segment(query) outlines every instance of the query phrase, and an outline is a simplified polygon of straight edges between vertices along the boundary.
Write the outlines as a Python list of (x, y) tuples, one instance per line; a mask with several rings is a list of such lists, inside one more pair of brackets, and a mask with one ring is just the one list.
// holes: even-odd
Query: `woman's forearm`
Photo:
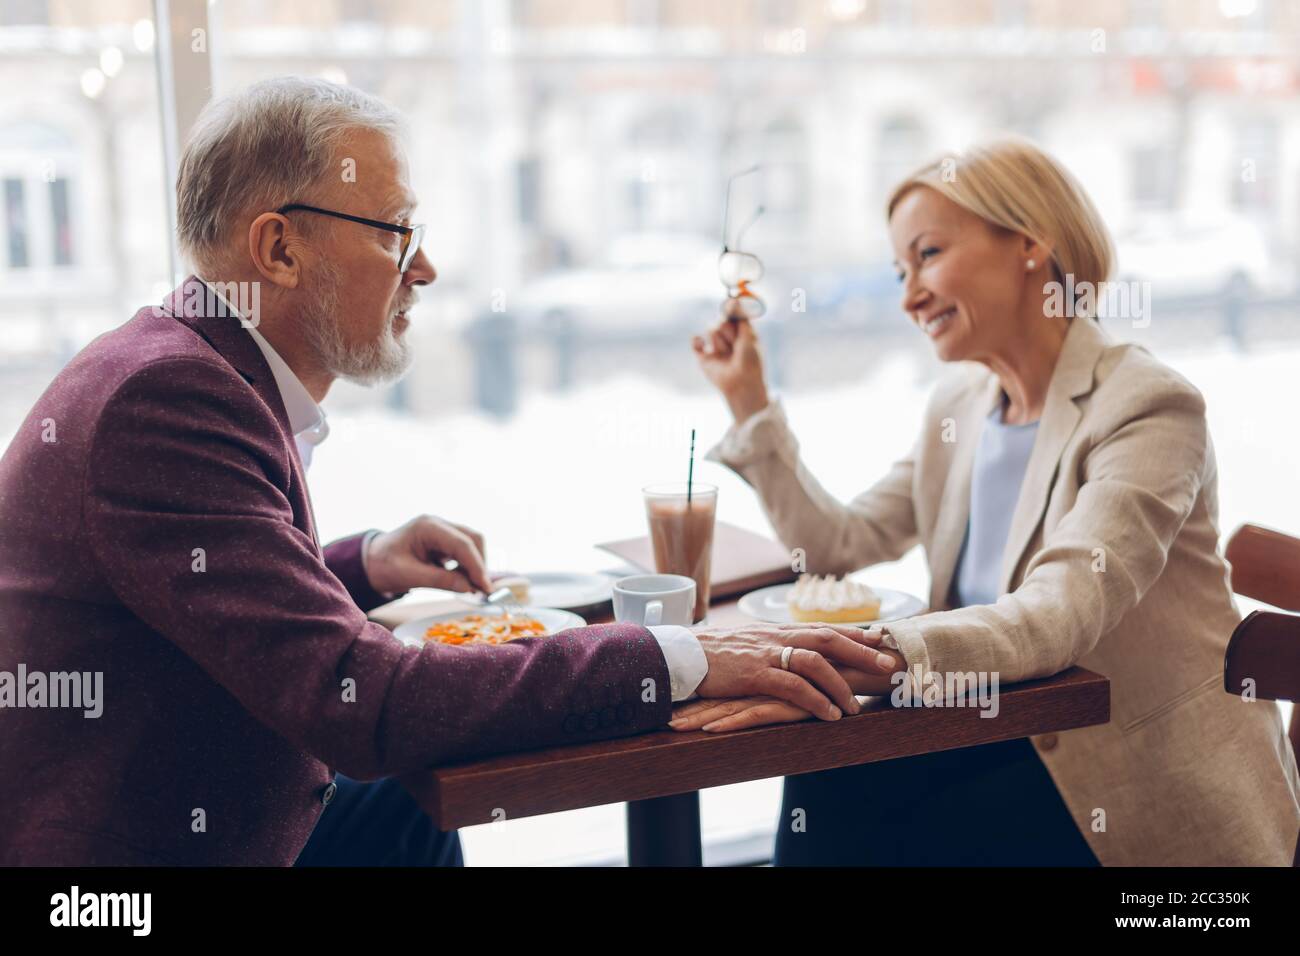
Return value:
[(724, 396), (734, 419), (736, 426), (740, 426), (749, 418), (765, 409), (769, 405), (770, 400), (766, 387), (760, 382), (756, 388), (749, 388)]

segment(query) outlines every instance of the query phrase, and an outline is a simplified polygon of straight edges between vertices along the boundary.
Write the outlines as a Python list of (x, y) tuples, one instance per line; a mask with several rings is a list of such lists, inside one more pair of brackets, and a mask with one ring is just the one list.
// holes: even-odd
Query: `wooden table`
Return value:
[[(833, 722), (814, 721), (758, 728), (727, 734), (656, 732), (626, 738), (492, 757), (409, 774), (401, 780), (442, 831), (494, 821), (503, 810), (509, 819), (621, 802), (628, 802), (628, 856), (630, 865), (700, 865), (702, 861), (698, 791), (705, 788), (898, 758), (1105, 723), (1109, 720), (1109, 680), (1076, 666), (1050, 678), (999, 687), (997, 718), (983, 718), (978, 707), (895, 708), (886, 697), (868, 698), (862, 713)], [(708, 623), (725, 625), (750, 621), (731, 602), (712, 606)], [(443, 610), (448, 606), (412, 605), (400, 611), (376, 614), (385, 624)], [(591, 623), (609, 619), (607, 615), (588, 614)]]

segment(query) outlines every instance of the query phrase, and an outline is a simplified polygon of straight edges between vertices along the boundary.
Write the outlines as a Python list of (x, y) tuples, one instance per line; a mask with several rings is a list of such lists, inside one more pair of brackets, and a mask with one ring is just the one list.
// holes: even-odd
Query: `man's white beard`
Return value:
[[(333, 264), (325, 262), (320, 265), (317, 291), (299, 315), (299, 324), (303, 334), (322, 366), (333, 375), (364, 385), (370, 385), (396, 380), (409, 368), (412, 357), (407, 343), (396, 335), (394, 328), (395, 315), (390, 315), (381, 336), (359, 346), (348, 346), (342, 332), (339, 298), (340, 276)], [(401, 307), (406, 309), (415, 298), (410, 295)]]

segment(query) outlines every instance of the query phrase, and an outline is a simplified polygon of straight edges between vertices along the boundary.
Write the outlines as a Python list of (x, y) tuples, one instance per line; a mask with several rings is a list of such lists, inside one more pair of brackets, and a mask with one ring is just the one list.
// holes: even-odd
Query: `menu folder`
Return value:
[[(737, 597), (759, 588), (794, 581), (798, 575), (792, 568), (791, 553), (779, 543), (767, 537), (718, 520), (715, 525), (711, 564), (711, 601)], [(648, 572), (655, 572), (651, 540), (647, 536), (602, 543), (598, 547), (617, 556), (633, 566)]]

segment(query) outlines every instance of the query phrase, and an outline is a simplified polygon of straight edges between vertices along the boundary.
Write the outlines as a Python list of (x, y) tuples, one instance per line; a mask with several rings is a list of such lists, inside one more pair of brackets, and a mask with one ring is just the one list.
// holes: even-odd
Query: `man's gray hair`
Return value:
[(381, 100), (351, 87), (311, 78), (288, 76), (258, 82), (241, 91), (210, 103), (202, 112), (181, 155), (177, 184), (177, 223), (180, 248), (196, 265), (210, 267), (219, 261), (223, 245), (242, 214), (274, 210), (290, 202), (311, 200), (321, 185), (344, 171), (333, 167), (336, 146), (351, 131), (361, 128), (375, 129), (397, 138), (404, 127), (399, 114)]

